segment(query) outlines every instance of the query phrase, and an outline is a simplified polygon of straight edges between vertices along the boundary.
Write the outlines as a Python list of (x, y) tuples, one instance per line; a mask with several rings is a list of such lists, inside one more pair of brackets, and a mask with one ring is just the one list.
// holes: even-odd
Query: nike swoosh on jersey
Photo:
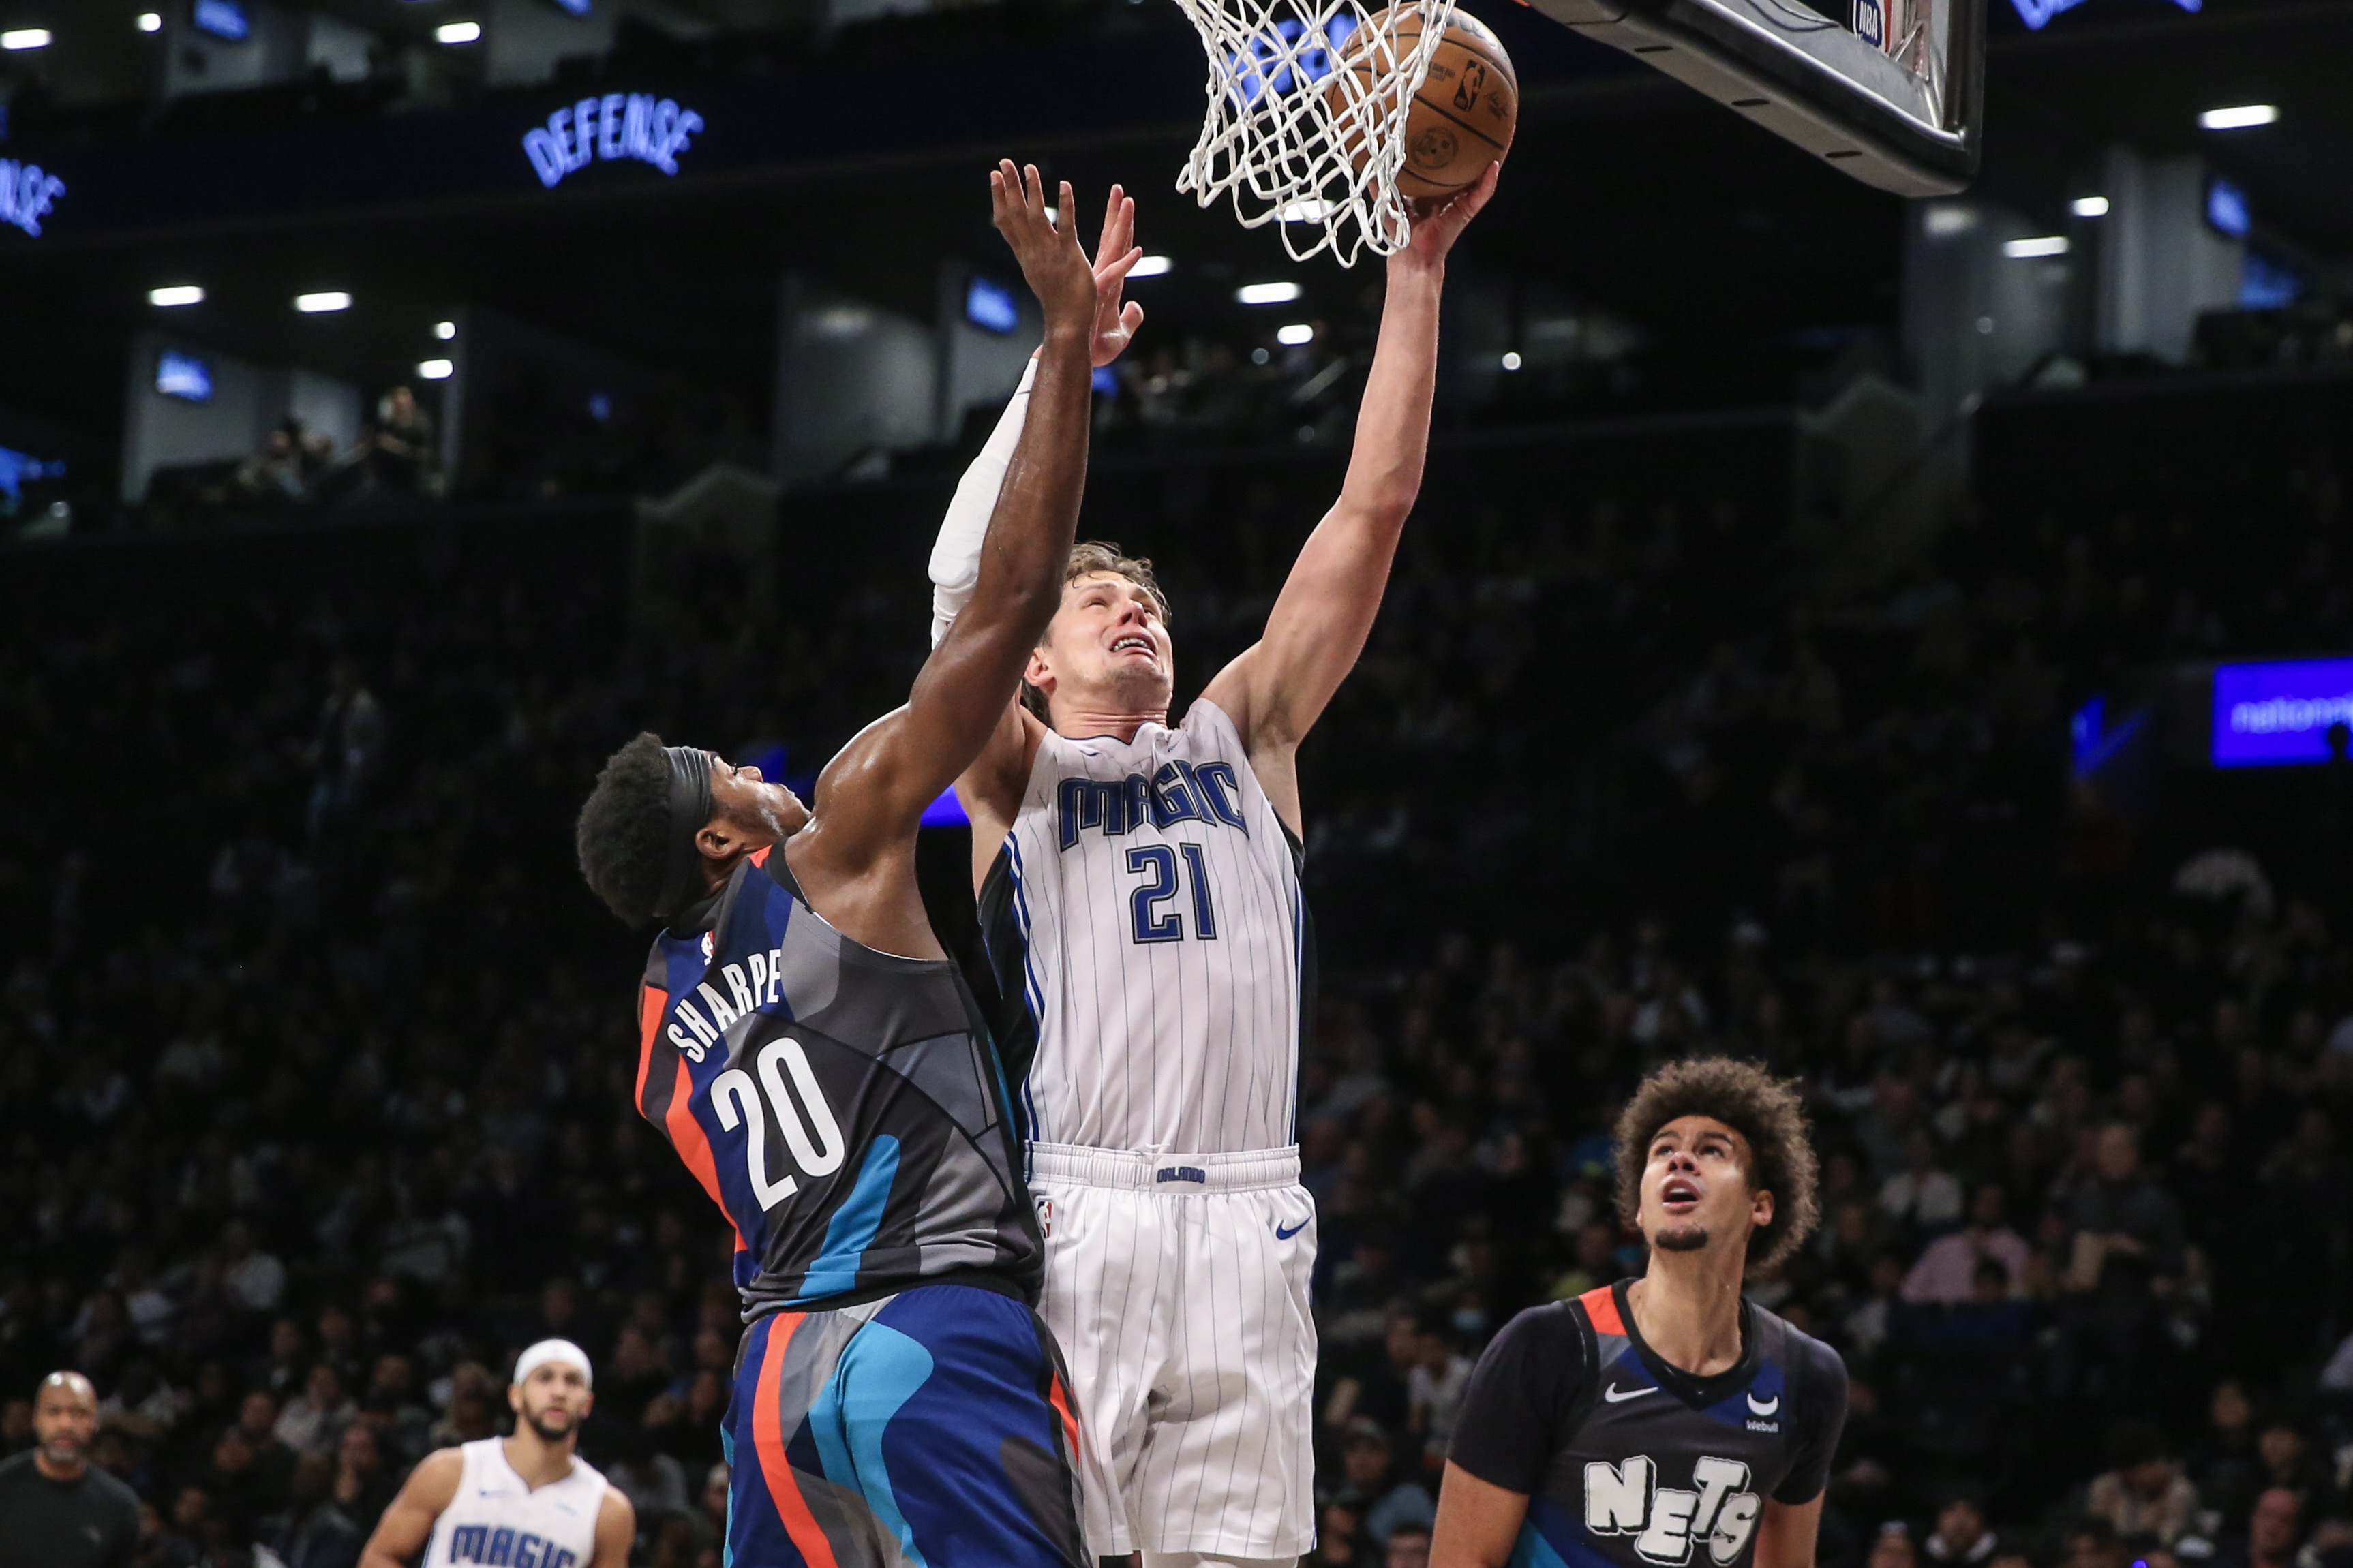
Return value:
[(1283, 1227), (1278, 1221), (1275, 1230), (1275, 1236), (1278, 1240), (1287, 1239), (1302, 1231), (1307, 1222), (1302, 1221), (1287, 1228)]
[(1613, 1384), (1605, 1390), (1604, 1395), (1606, 1402), (1613, 1404), (1628, 1400), (1658, 1391), (1654, 1385), (1631, 1389), (1622, 1389)]

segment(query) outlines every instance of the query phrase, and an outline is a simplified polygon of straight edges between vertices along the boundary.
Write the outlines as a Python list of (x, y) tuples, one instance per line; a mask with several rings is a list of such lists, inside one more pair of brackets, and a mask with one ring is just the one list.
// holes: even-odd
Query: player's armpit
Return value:
[(1767, 1499), (1764, 1505), (1755, 1545), (1754, 1568), (1813, 1568), (1817, 1539), (1825, 1494), (1820, 1493), (1805, 1503), (1788, 1504)]
[(970, 822), (975, 890), (982, 886), (1019, 809), (1046, 727), (1018, 700), (1008, 703), (978, 757), (955, 783), (955, 791)]
[(435, 1522), (454, 1500), (463, 1471), (463, 1457), (459, 1448), (438, 1449), (419, 1462), (382, 1517), (362, 1552), (357, 1568), (410, 1568), (426, 1550)]
[(1509, 1562), (1526, 1514), (1530, 1498), (1484, 1480), (1450, 1461), (1445, 1467), (1430, 1556), (1430, 1568), (1502, 1568)]
[(588, 1568), (627, 1568), (636, 1532), (636, 1521), (633, 1505), (618, 1490), (608, 1486), (601, 1504), (595, 1539), (595, 1555)]

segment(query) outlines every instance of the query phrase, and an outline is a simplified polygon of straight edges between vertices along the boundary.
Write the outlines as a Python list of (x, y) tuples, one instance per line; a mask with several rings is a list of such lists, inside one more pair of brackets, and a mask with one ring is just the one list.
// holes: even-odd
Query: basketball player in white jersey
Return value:
[[(1299, 1184), (1293, 1109), (1303, 1015), (1312, 999), (1312, 943), (1299, 879), (1303, 824), (1295, 752), (1362, 651), (1424, 468), (1446, 254), (1495, 188), (1493, 167), (1475, 186), (1417, 221), (1409, 246), (1388, 260), (1384, 313), (1342, 492), (1303, 547), (1259, 641), (1213, 679), (1178, 725), (1168, 723), (1176, 674), (1166, 605), (1146, 564), (1099, 544), (1074, 551), (1062, 605), (1028, 665), (1024, 690), (956, 790), (971, 820), (982, 928), (1005, 1006), (995, 1024), (1029, 1136), (1030, 1184), (1048, 1241), (1041, 1312), (1065, 1353), (1082, 1415), (1084, 1526), (1091, 1552), (1158, 1568), (1288, 1563), (1314, 1544), (1310, 1412), (1316, 1343), (1307, 1293), (1315, 1230), (1312, 1198)], [(979, 542), (1023, 416), (1021, 392), (953, 502), (933, 560), (935, 642), (976, 580)], [(1094, 360), (1115, 358), (1142, 318), (1113, 288), (1101, 292)], [(1115, 193), (1098, 258), (1127, 251), (1134, 208)]]
[(579, 1426), (593, 1406), (592, 1372), (585, 1352), (566, 1340), (547, 1340), (531, 1346), (518, 1358), (508, 1396), (517, 1417), (514, 1434), (438, 1450), (420, 1461), (384, 1515), (363, 1552), (358, 1568), (626, 1568), (636, 1529), (634, 1510), (628, 1500), (575, 1452)]

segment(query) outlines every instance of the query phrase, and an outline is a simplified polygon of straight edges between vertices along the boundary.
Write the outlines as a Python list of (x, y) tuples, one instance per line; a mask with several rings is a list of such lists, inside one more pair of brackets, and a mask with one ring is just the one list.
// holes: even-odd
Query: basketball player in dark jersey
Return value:
[[(579, 820), (580, 863), (591, 885), (625, 921), (662, 920), (640, 990), (638, 1103), (735, 1226), (735, 1274), (748, 1321), (723, 1436), (733, 1469), (727, 1558), (744, 1568), (1079, 1563), (1075, 1432), (1058, 1350), (1034, 1311), (1041, 1249), (999, 1064), (976, 1005), (928, 924), (913, 870), (920, 814), (972, 762), (1012, 697), (1026, 659), (1059, 604), (1083, 479), (1088, 440), (1090, 352), (1101, 289), (1113, 300), (1133, 261), (1131, 205), (1114, 191), (1098, 273), (1064, 225), (1059, 234), (1035, 169), (991, 174), (995, 215), (1044, 311), (1033, 417), (990, 523), (976, 600), (919, 672), (906, 704), (861, 731), (823, 770), (809, 805), (753, 770), (643, 734), (610, 760)], [(1076, 216), (1067, 183), (1058, 210)]]
[(1744, 1062), (1716, 1059), (1672, 1064), (1644, 1082), (1618, 1121), (1618, 1205), (1651, 1249), (1645, 1276), (1518, 1314), (1482, 1355), (1465, 1395), (1444, 1477), (1430, 1559), (1431, 1568), (1812, 1568), (1824, 1485), (1845, 1416), (1847, 1378), (1838, 1353), (1742, 1298), (1744, 1273), (1786, 1258), (1818, 1219), (1815, 1161), (1793, 1089)]

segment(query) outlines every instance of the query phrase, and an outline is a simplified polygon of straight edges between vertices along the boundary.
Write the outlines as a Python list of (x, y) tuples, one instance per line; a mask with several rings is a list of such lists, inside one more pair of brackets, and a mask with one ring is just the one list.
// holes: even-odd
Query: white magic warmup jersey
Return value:
[(1197, 701), (1178, 728), (1146, 723), (1132, 741), (1045, 735), (1011, 832), (981, 891), (980, 922), (1004, 1005), (997, 1032), (1032, 1142), (1127, 1151), (1219, 1153), (1284, 1149), (1294, 1142), (1293, 1108), (1303, 1014), (1313, 1002), (1313, 932), (1300, 888), (1300, 852), (1255, 778), (1232, 720), (1208, 701)]
[(570, 1476), (533, 1490), (506, 1460), (502, 1438), (492, 1437), (462, 1445), (463, 1468), (457, 1494), (435, 1523), (420, 1568), (452, 1568), (456, 1565), (502, 1565), (506, 1568), (584, 1568), (594, 1560), (596, 1525), (607, 1482), (599, 1471), (575, 1457)]

